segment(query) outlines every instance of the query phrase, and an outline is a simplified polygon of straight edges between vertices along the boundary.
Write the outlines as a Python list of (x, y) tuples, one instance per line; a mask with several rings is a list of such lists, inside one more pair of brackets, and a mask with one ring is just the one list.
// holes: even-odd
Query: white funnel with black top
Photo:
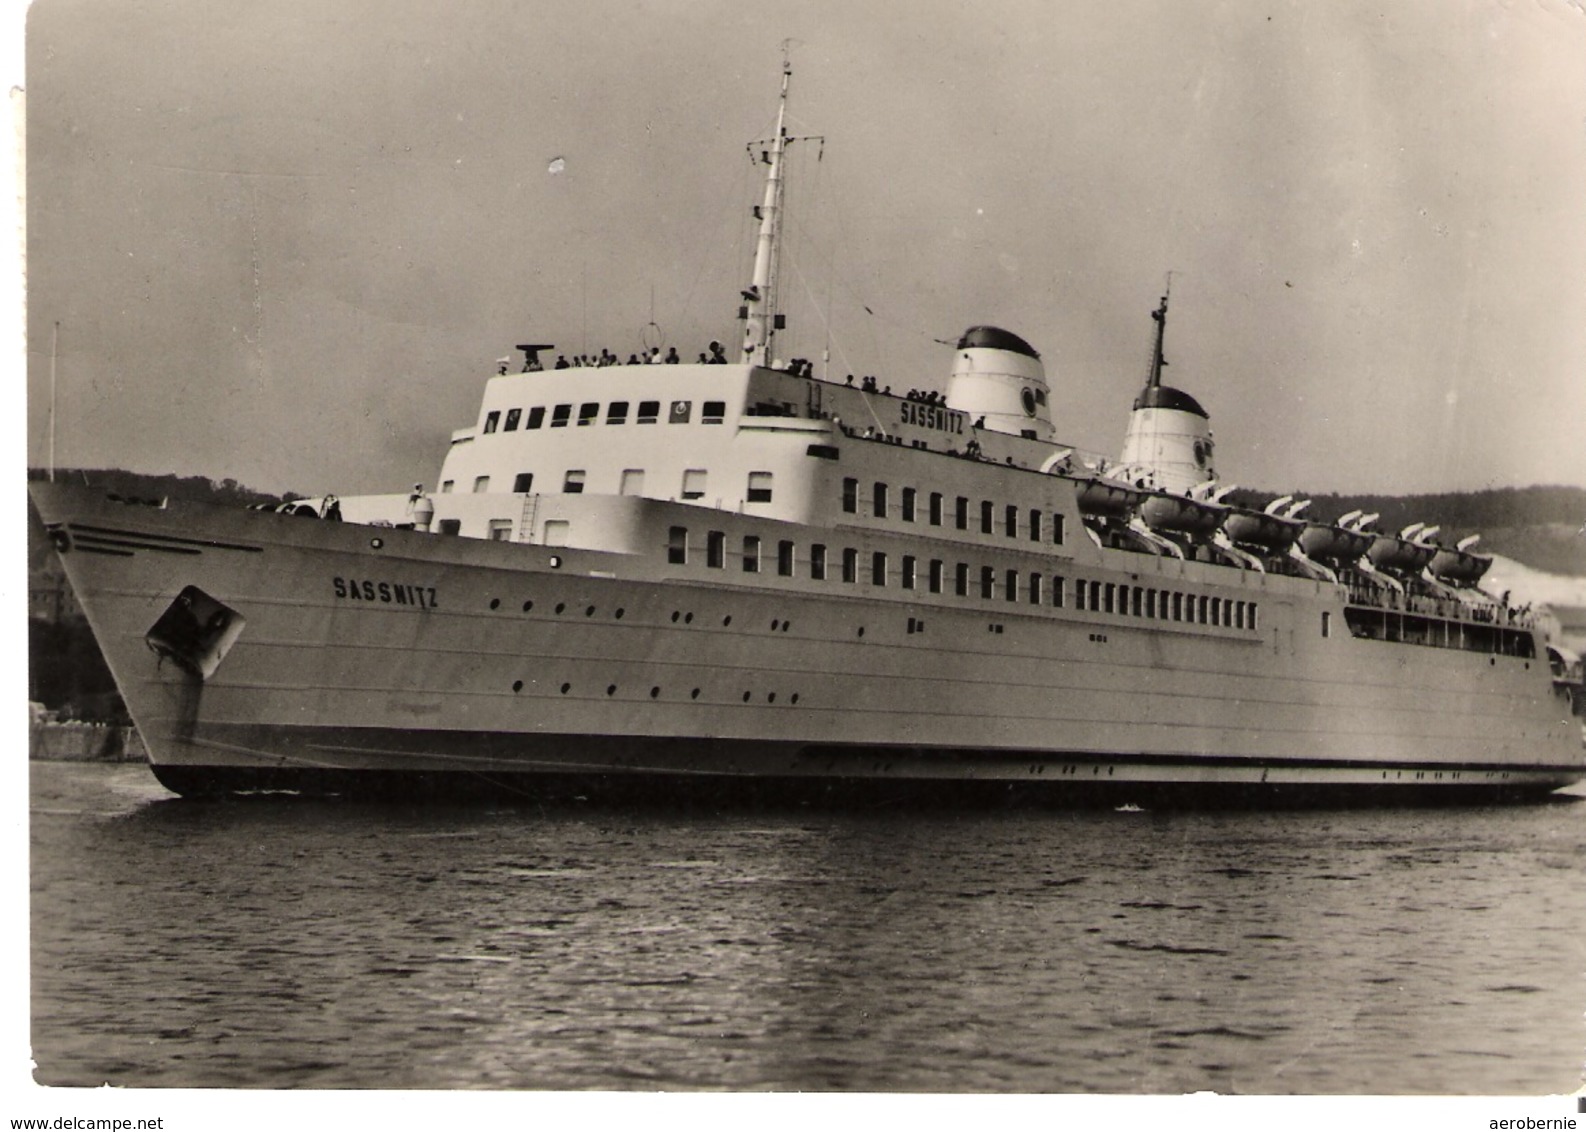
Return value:
[(1214, 443), (1207, 413), (1192, 395), (1161, 383), (1161, 371), (1168, 364), (1162, 354), (1168, 298), (1165, 293), (1158, 309), (1151, 314), (1157, 325), (1152, 367), (1147, 384), (1134, 402), (1123, 447), (1118, 475), (1139, 486), (1183, 493), (1217, 478), (1213, 459)]
[(1019, 336), (993, 326), (975, 326), (966, 331), (959, 340), (947, 389), (948, 406), (967, 413), (976, 427), (1046, 441), (1053, 441), (1055, 433), (1050, 416), (1049, 391), (1039, 354)]

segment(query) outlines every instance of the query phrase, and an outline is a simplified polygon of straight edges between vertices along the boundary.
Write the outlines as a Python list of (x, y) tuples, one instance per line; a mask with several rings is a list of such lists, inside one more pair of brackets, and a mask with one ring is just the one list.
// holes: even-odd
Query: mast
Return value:
[(1151, 369), (1146, 389), (1159, 388), (1161, 383), (1161, 370), (1169, 364), (1164, 357), (1165, 324), (1171, 286), (1171, 273), (1169, 271), (1164, 293), (1158, 309), (1151, 316), (1157, 325)]
[(775, 134), (769, 148), (761, 150), (761, 160), (768, 165), (764, 200), (757, 212), (760, 222), (752, 284), (742, 293), (746, 304), (739, 311), (745, 325), (740, 362), (747, 364), (769, 365), (771, 357), (771, 344), (779, 320), (775, 307), (783, 184), (782, 162), (788, 140), (784, 125), (792, 63), (785, 55)]
[(52, 484), (55, 480), (55, 444), (56, 422), (56, 375), (58, 351), (59, 320), (53, 324), (52, 337), (52, 346), (50, 370), (50, 398), (48, 448), (48, 479)]

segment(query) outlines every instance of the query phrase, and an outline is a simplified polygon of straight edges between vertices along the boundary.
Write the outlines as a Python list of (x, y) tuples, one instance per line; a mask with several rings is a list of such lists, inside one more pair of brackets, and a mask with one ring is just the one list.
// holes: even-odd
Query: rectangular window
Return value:
[(659, 414), (660, 402), (652, 400), (644, 401), (639, 402), (636, 424), (652, 424), (657, 422)]
[(1038, 509), (1032, 508), (1029, 512), (1029, 537), (1031, 541), (1040, 542), (1042, 537), (1042, 512)]
[(523, 410), (515, 408), (508, 411), (505, 418), (503, 426), (503, 432), (509, 432), (514, 431), (518, 428)]
[(1102, 583), (1092, 580), (1089, 584), (1089, 603), (1091, 611), (1101, 611), (1101, 597)]
[(810, 568), (810, 576), (814, 581), (826, 580), (826, 553), (827, 549), (825, 545), (816, 543), (811, 545)]
[(1042, 601), (1042, 575), (1037, 572), (1033, 572), (1029, 575), (1028, 588), (1029, 604), (1039, 606)]
[(493, 519), (488, 521), (488, 538), (492, 541), (511, 541), (513, 522), (509, 519)]
[(718, 569), (724, 568), (725, 556), (725, 535), (723, 531), (708, 531), (707, 538), (707, 567)]
[(872, 585), (882, 587), (887, 585), (888, 561), (886, 552), (874, 552), (872, 556)]
[(1324, 638), (1330, 637), (1331, 621), (1331, 615), (1330, 611), (1322, 611), (1321, 634)]
[(686, 500), (694, 500), (703, 498), (706, 492), (707, 478), (707, 471), (703, 469), (689, 469), (684, 471), (681, 489), (681, 499)]
[(957, 497), (955, 503), (955, 525), (958, 530), (968, 530), (968, 499), (964, 497)]
[(680, 526), (671, 526), (669, 530), (668, 545), (668, 563), (679, 565), (687, 564), (687, 528)]
[(980, 527), (982, 533), (992, 534), (994, 525), (994, 504), (990, 501), (982, 501)]
[(606, 425), (620, 425), (625, 423), (628, 415), (630, 402), (626, 401), (614, 401), (609, 404), (606, 421)]
[(484, 434), (490, 434), (496, 432), (499, 424), (500, 416), (500, 411), (491, 411), (486, 415), (484, 426), (482, 430)]
[(981, 569), (980, 584), (980, 595), (982, 599), (993, 599), (996, 581), (994, 567), (984, 565)]
[(841, 574), (843, 582), (851, 584), (857, 581), (858, 550), (852, 548), (844, 548), (842, 555), (842, 565)]
[(1005, 572), (1004, 595), (1006, 601), (1013, 602), (1018, 600), (1018, 592), (1019, 572), (1015, 569), (1010, 569)]
[(1176, 592), (1172, 594), (1171, 611), (1171, 619), (1175, 622), (1179, 622), (1183, 620), (1183, 594)]
[(772, 501), (773, 491), (773, 474), (768, 471), (751, 471), (748, 476), (748, 482), (746, 500), (752, 503), (768, 503)]
[(514, 480), (513, 489), (513, 493), (527, 493), (531, 491), (533, 479), (533, 474), (529, 472), (521, 472), (516, 475)]
[(873, 492), (873, 510), (875, 518), (886, 519), (888, 510), (888, 485), (881, 482), (875, 482)]
[(624, 469), (621, 474), (620, 493), (625, 496), (643, 496), (645, 473), (643, 469)]
[(912, 487), (906, 487), (902, 489), (901, 500), (901, 518), (907, 522), (913, 522), (916, 517), (916, 490)]
[(1115, 611), (1115, 583), (1106, 583), (1104, 588), (1103, 597), (1103, 612), (1110, 614)]
[(568, 494), (575, 494), (582, 493), (585, 485), (585, 472), (581, 470), (567, 470), (564, 479), (564, 492)]
[(794, 576), (795, 554), (795, 544), (789, 540), (781, 540), (778, 544), (778, 575), (786, 577)]
[(1214, 596), (1211, 600), (1211, 623), (1215, 625), (1220, 625), (1223, 623), (1222, 618), (1222, 599)]
[(587, 426), (592, 424), (599, 418), (599, 403), (582, 403), (580, 407), (577, 422), (579, 426)]
[(943, 521), (943, 497), (940, 493), (934, 492), (929, 495), (928, 510), (928, 520), (931, 526), (941, 526)]
[(546, 409), (542, 406), (530, 408), (525, 429), (534, 430), (539, 429), (543, 426), (545, 417)]
[(1075, 602), (1075, 609), (1082, 610), (1088, 609), (1086, 600), (1087, 592), (1087, 584), (1084, 580), (1080, 579), (1075, 582), (1074, 592)]
[(444, 494), (448, 494), (453, 492), (455, 485), (455, 480), (444, 480), (441, 486), (441, 492)]
[(961, 597), (968, 597), (969, 565), (961, 562), (956, 564), (955, 577), (955, 595)]
[(842, 511), (849, 514), (857, 513), (857, 489), (858, 481), (854, 478), (844, 478), (842, 485)]
[(742, 570), (746, 573), (758, 573), (760, 564), (760, 537), (752, 535), (746, 535), (743, 539)]
[(488, 492), (490, 480), (489, 475), (475, 477), (473, 489), (473, 493), (484, 493)]
[(1142, 615), (1144, 598), (1144, 591), (1142, 587), (1133, 587), (1131, 593), (1131, 607), (1130, 611), (1132, 615), (1138, 617)]
[(1249, 618), (1249, 629), (1254, 630), (1259, 629), (1258, 620), (1258, 607), (1256, 603), (1250, 603), (1248, 608)]
[(550, 428), (567, 427), (571, 414), (572, 406), (568, 404), (563, 404), (553, 407)]
[(1208, 598), (1204, 595), (1199, 595), (1197, 603), (1197, 611), (1198, 615), (1196, 619), (1200, 624), (1206, 624), (1208, 621)]
[(1005, 507), (1004, 525), (1005, 535), (1010, 538), (1017, 538), (1019, 507), (1010, 504)]
[(914, 556), (904, 555), (901, 561), (901, 567), (900, 584), (903, 589), (913, 591), (916, 587), (916, 577), (917, 561)]
[(1241, 629), (1245, 628), (1245, 604), (1242, 600), (1235, 603), (1235, 627)]
[(1064, 543), (1064, 515), (1060, 513), (1054, 513), (1052, 517), (1053, 537), (1053, 545), (1061, 545)]
[(1052, 578), (1052, 584), (1053, 606), (1061, 609), (1064, 605), (1064, 595), (1065, 579), (1059, 575)]
[(940, 560), (932, 559), (929, 564), (928, 573), (928, 588), (930, 593), (939, 595), (942, 591), (943, 583), (944, 563)]
[(702, 406), (702, 424), (723, 424), (725, 413), (725, 401), (705, 401)]

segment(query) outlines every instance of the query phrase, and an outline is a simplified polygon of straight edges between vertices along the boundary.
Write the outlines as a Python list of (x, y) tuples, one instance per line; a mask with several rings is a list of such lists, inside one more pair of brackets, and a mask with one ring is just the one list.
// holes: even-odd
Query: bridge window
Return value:
[(887, 586), (888, 560), (886, 552), (874, 552), (872, 556), (872, 585), (882, 587)]
[(968, 593), (969, 565), (961, 562), (956, 564), (955, 581), (955, 595), (961, 597), (966, 597)]
[(724, 568), (725, 554), (725, 536), (724, 532), (712, 530), (707, 533), (707, 567), (718, 569)]
[(913, 522), (916, 517), (916, 501), (917, 493), (914, 487), (904, 487), (901, 494), (901, 517), (904, 521)]
[(795, 544), (789, 540), (781, 540), (778, 544), (778, 575), (786, 577), (794, 576), (795, 558)]
[(530, 472), (520, 472), (515, 477), (512, 489), (514, 493), (527, 493), (531, 491), (533, 479), (533, 474)]
[(1064, 595), (1065, 579), (1059, 575), (1052, 578), (1052, 584), (1053, 606), (1057, 608), (1062, 608), (1064, 604)]
[(1028, 588), (1029, 604), (1040, 606), (1042, 599), (1042, 574), (1033, 571), (1029, 576)]
[(564, 492), (568, 494), (577, 494), (583, 491), (585, 484), (585, 470), (567, 470), (564, 480)]
[(990, 501), (981, 501), (981, 515), (980, 528), (982, 533), (992, 534), (994, 525), (994, 504)]
[(944, 562), (932, 559), (929, 564), (928, 571), (928, 591), (933, 594), (938, 594), (942, 592), (943, 584)]
[(844, 548), (842, 555), (841, 573), (842, 581), (851, 584), (857, 581), (858, 550), (851, 548)]
[(614, 401), (609, 404), (606, 421), (607, 425), (620, 425), (625, 423), (628, 415), (630, 403), (626, 401)]
[(773, 491), (773, 474), (768, 471), (751, 471), (748, 476), (747, 501), (753, 503), (768, 503), (772, 501)]
[(813, 580), (825, 580), (827, 563), (826, 561), (827, 549), (825, 545), (816, 543), (811, 545), (810, 568), (810, 575)]
[(857, 512), (857, 490), (858, 482), (856, 478), (844, 478), (842, 485), (842, 512), (852, 514)]
[(901, 571), (900, 586), (906, 590), (914, 590), (916, 586), (917, 559), (913, 556), (905, 555), (901, 561)]
[(1143, 609), (1144, 590), (1140, 587), (1133, 587), (1131, 593), (1131, 607), (1130, 611), (1132, 615), (1137, 617), (1142, 615)]
[(552, 411), (551, 428), (566, 427), (570, 419), (572, 406), (568, 404), (562, 404), (554, 407)]
[(1077, 579), (1074, 586), (1075, 608), (1079, 610), (1083, 610), (1087, 609), (1087, 604), (1086, 600), (1087, 592), (1087, 582), (1081, 579)]
[(1110, 582), (1105, 584), (1103, 596), (1103, 611), (1110, 614), (1115, 612), (1115, 584)]
[(1038, 509), (1032, 508), (1029, 512), (1029, 536), (1031, 541), (1038, 542), (1042, 540), (1042, 512)]
[(508, 411), (505, 418), (502, 431), (507, 432), (515, 431), (519, 425), (522, 412), (521, 408), (515, 408)]
[(703, 498), (706, 492), (707, 478), (707, 470), (701, 469), (689, 469), (684, 471), (680, 497), (685, 500), (694, 500)]
[(873, 508), (875, 517), (883, 519), (887, 518), (888, 504), (888, 485), (882, 482), (875, 482), (873, 493)]
[(598, 403), (584, 403), (580, 406), (577, 424), (581, 426), (587, 426), (593, 424), (598, 418), (600, 407)]
[(1004, 527), (1005, 535), (1010, 538), (1017, 537), (1018, 527), (1018, 517), (1019, 507), (1010, 504), (1005, 507)]
[(995, 569), (990, 566), (983, 566), (981, 570), (980, 587), (980, 598), (989, 600), (994, 597), (995, 583)]
[(680, 526), (671, 526), (669, 530), (668, 545), (668, 563), (679, 565), (687, 564), (687, 528)]
[(1064, 542), (1064, 515), (1060, 513), (1054, 513), (1052, 516), (1053, 540), (1053, 545), (1062, 545)]
[(639, 402), (636, 423), (641, 424), (652, 424), (657, 422), (659, 416), (660, 402), (653, 400)]
[(546, 410), (542, 405), (530, 408), (525, 428), (531, 430), (539, 429), (543, 426)]
[(704, 401), (702, 408), (702, 424), (722, 424), (725, 416), (725, 401)]
[(743, 549), (742, 568), (744, 573), (758, 573), (760, 564), (760, 537), (753, 535), (746, 535), (743, 539)]
[(483, 493), (488, 492), (490, 481), (490, 477), (486, 475), (476, 477), (473, 488), (473, 493)]
[(955, 525), (958, 530), (968, 530), (968, 499), (964, 497), (957, 497), (955, 504)]
[(1017, 601), (1018, 593), (1019, 571), (1015, 569), (1008, 569), (1005, 575), (1005, 600), (1011, 602)]
[(928, 520), (931, 526), (941, 526), (943, 521), (943, 497), (941, 493), (934, 492), (929, 495), (928, 512)]
[(491, 411), (486, 415), (483, 431), (484, 434), (490, 434), (496, 432), (501, 415), (499, 411)]

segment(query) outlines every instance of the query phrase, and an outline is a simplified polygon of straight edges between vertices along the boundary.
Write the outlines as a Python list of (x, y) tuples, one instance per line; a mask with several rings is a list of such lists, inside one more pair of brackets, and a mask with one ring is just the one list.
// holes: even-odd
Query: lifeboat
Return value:
[(1094, 477), (1081, 481), (1077, 501), (1079, 509), (1084, 515), (1125, 518), (1147, 493), (1130, 485), (1101, 477)]
[(1223, 525), (1223, 529), (1230, 539), (1237, 544), (1262, 548), (1269, 551), (1282, 552), (1297, 541), (1307, 525), (1304, 521), (1246, 508), (1231, 508)]
[(1217, 530), (1228, 515), (1229, 509), (1224, 506), (1164, 492), (1153, 492), (1146, 496), (1140, 506), (1140, 517), (1152, 530), (1195, 536), (1208, 535)]
[(1317, 522), (1307, 522), (1298, 538), (1299, 546), (1305, 555), (1315, 561), (1330, 561), (1340, 563), (1348, 563), (1356, 561), (1370, 549), (1378, 536), (1374, 533), (1352, 530), (1336, 525)]
[(1473, 586), (1486, 572), (1492, 563), (1492, 557), (1476, 552), (1472, 549), (1481, 536), (1473, 535), (1459, 541), (1456, 548), (1438, 547), (1428, 568), (1433, 576), (1443, 582)]
[(1406, 573), (1418, 573), (1431, 561), (1439, 548), (1434, 545), (1423, 544), (1401, 536), (1376, 534), (1367, 555), (1375, 567)]

